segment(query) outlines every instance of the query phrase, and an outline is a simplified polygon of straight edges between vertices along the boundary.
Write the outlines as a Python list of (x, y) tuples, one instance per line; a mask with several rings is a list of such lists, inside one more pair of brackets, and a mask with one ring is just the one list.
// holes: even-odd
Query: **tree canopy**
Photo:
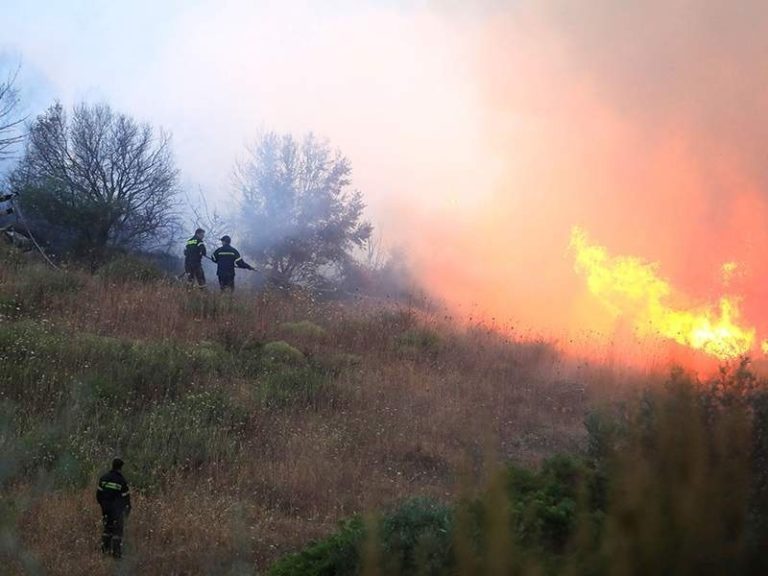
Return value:
[(371, 235), (372, 225), (363, 218), (364, 205), (361, 192), (351, 188), (351, 166), (349, 160), (327, 142), (309, 134), (300, 140), (292, 136), (268, 132), (261, 137), (249, 148), (246, 160), (238, 165), (235, 172), (240, 212), (241, 228), (244, 236), (242, 244), (252, 258), (265, 269), (269, 282), (282, 286), (293, 284), (315, 286), (340, 273), (355, 249), (361, 247)]
[(12, 186), (19, 195), (23, 208), (34, 217), (71, 236), (77, 251), (98, 255), (107, 247), (136, 247), (170, 230), (175, 224), (175, 202), (178, 174), (171, 151), (169, 136), (124, 114), (115, 113), (108, 105), (81, 105), (75, 106), (70, 119), (61, 104), (56, 103), (36, 118), (30, 125), (24, 155), (11, 177)]

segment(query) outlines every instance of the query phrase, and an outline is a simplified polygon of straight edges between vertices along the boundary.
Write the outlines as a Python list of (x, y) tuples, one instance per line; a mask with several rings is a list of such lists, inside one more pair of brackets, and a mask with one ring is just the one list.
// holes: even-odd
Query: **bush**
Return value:
[(307, 320), (296, 322), (289, 322), (283, 323), (280, 327), (281, 331), (288, 335), (304, 339), (321, 340), (325, 338), (327, 334), (325, 329), (318, 325)]
[(262, 356), (266, 369), (279, 370), (284, 367), (295, 367), (302, 366), (306, 363), (306, 359), (303, 353), (283, 340), (266, 343), (263, 347), (262, 352)]
[(421, 575), (437, 575), (445, 573), (452, 565), (453, 513), (449, 507), (436, 501), (424, 498), (418, 498), (406, 502), (390, 514), (386, 515), (381, 523), (377, 533), (381, 550), (379, 555), (384, 574)]
[[(556, 456), (544, 462), (540, 471), (536, 474), (513, 466), (508, 469), (507, 487), (514, 527), (520, 539), (520, 543), (533, 548), (540, 548), (550, 552), (561, 553), (573, 534), (576, 524), (580, 493), (590, 501), (585, 503), (591, 508), (598, 502), (594, 497), (596, 485), (593, 471), (580, 459), (563, 456)], [(586, 507), (581, 513), (588, 513)]]
[[(443, 573), (451, 564), (452, 514), (449, 508), (437, 502), (427, 499), (416, 499), (406, 502), (392, 512), (366, 523), (358, 517), (345, 522), (335, 534), (311, 544), (303, 551), (287, 557), (273, 565), (269, 572), (269, 576), (353, 576), (361, 573), (367, 563), (375, 560), (372, 556), (380, 558), (382, 562), (382, 574), (423, 575), (435, 575)], [(371, 526), (376, 527), (371, 534)]]

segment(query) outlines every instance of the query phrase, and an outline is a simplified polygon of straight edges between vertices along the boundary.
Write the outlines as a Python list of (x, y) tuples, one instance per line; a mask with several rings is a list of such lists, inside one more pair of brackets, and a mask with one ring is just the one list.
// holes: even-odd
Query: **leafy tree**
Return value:
[(57, 103), (35, 119), (30, 127), (24, 155), (11, 177), (12, 187), (19, 193), (22, 206), (28, 213), (70, 236), (78, 253), (100, 256), (106, 248), (135, 247), (170, 230), (175, 224), (175, 202), (178, 174), (170, 148), (170, 137), (161, 131), (158, 135), (148, 124), (140, 124), (130, 117), (113, 111), (109, 106), (81, 104), (75, 107), (70, 120), (61, 105)]
[(351, 163), (337, 150), (333, 150), (327, 141), (318, 139), (310, 134), (299, 140), (290, 135), (281, 135), (271, 132), (265, 134), (249, 149), (247, 159), (235, 171), (244, 239), (243, 245), (253, 259), (265, 268), (269, 282), (282, 286), (297, 284), (317, 286), (340, 272), (352, 256), (353, 250), (362, 246), (371, 235), (372, 225), (362, 218), (364, 207), (361, 193), (350, 188)]

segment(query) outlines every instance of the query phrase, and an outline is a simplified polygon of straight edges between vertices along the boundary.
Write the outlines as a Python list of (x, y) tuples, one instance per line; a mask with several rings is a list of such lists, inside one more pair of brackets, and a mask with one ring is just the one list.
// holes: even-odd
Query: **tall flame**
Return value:
[(576, 252), (576, 271), (586, 274), (588, 289), (611, 309), (615, 315), (629, 315), (639, 330), (647, 329), (663, 337), (723, 360), (745, 355), (752, 349), (756, 330), (738, 325), (739, 312), (737, 299), (723, 296), (719, 301), (718, 312), (713, 311), (714, 306), (706, 306), (695, 309), (679, 309), (667, 303), (673, 295), (670, 284), (657, 274), (657, 265), (645, 262), (638, 258), (625, 256), (610, 256), (605, 248), (591, 243), (583, 230), (577, 227), (571, 233), (571, 246)]

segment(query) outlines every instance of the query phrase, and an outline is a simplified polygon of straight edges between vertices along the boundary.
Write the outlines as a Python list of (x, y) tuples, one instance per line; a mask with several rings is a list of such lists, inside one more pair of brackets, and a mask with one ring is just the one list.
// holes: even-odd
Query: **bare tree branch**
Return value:
[(99, 252), (108, 247), (135, 247), (174, 227), (178, 173), (170, 148), (170, 137), (162, 132), (156, 134), (150, 126), (139, 124), (130, 117), (116, 113), (107, 105), (77, 105), (70, 120), (60, 104), (55, 104), (31, 123), (25, 155), (12, 176), (12, 182), (23, 204), (44, 220), (69, 229), (78, 237), (81, 251)]
[(0, 82), (0, 160), (6, 159), (12, 156), (12, 151), (15, 146), (23, 141), (23, 135), (20, 130), (26, 118), (18, 116), (19, 94), (15, 85), (18, 75), (19, 67), (15, 71), (9, 74), (6, 80)]

